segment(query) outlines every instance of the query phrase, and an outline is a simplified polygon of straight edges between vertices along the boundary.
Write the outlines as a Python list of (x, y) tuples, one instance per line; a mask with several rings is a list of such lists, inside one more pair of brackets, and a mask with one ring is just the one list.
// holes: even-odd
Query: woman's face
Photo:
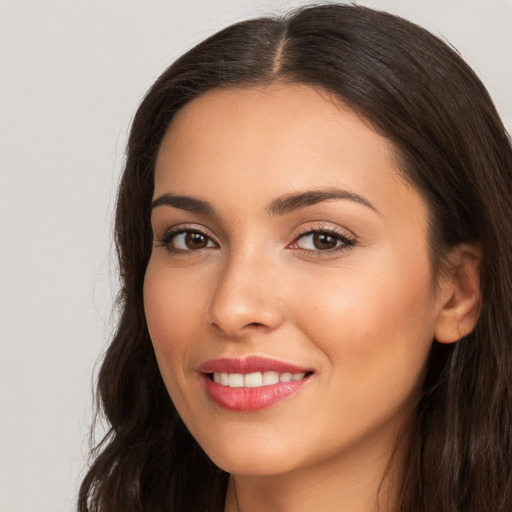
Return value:
[(389, 454), (399, 429), (414, 407), (420, 390), (440, 304), (435, 293), (427, 243), (427, 209), (420, 195), (402, 178), (394, 160), (392, 144), (354, 114), (325, 93), (308, 86), (287, 86), (212, 91), (186, 105), (176, 116), (163, 139), (156, 165), (152, 224), (155, 240), (144, 283), (144, 302), (148, 326), (163, 380), (184, 423), (214, 462), (234, 474), (274, 475), (363, 453)]

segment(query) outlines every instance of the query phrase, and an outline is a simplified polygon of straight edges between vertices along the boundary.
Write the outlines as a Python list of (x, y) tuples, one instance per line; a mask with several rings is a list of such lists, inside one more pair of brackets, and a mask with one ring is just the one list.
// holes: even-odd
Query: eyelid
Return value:
[(215, 238), (208, 229), (201, 225), (184, 223), (171, 226), (165, 230), (163, 236), (159, 237), (154, 236), (154, 243), (158, 244), (158, 247), (164, 247), (169, 251), (173, 253), (185, 254), (198, 252), (204, 249), (210, 249), (213, 247), (206, 247), (202, 249), (193, 249), (187, 250), (177, 249), (170, 246), (172, 239), (178, 235), (184, 233), (198, 233), (206, 237), (210, 241), (214, 243), (217, 248), (219, 244)]
[(356, 235), (350, 230), (337, 224), (330, 221), (323, 221), (319, 220), (319, 221), (302, 222), (300, 226), (296, 230), (295, 237), (297, 237), (307, 233), (319, 231), (323, 231), (337, 233), (346, 237), (347, 238), (356, 238)]
[[(285, 247), (290, 249), (299, 251), (305, 254), (310, 254), (321, 257), (331, 255), (337, 252), (349, 250), (358, 243), (358, 238), (349, 230), (338, 225), (334, 225), (330, 222), (318, 221), (302, 224), (298, 229), (296, 228), (292, 241)], [(208, 228), (199, 224), (183, 223), (171, 226), (165, 230), (163, 236), (157, 238), (155, 234), (154, 242), (159, 247), (164, 247), (170, 252), (174, 254), (186, 254), (191, 255), (207, 249), (219, 248), (220, 244)], [(208, 243), (213, 243), (215, 247), (206, 247), (194, 249), (179, 249), (171, 245), (172, 240), (179, 234), (192, 232), (201, 234), (208, 239)], [(335, 247), (327, 249), (310, 249), (298, 246), (297, 242), (301, 239), (313, 234), (326, 234), (336, 238), (339, 242)]]
[[(340, 251), (346, 251), (358, 244), (358, 238), (352, 232), (339, 226), (324, 222), (316, 221), (316, 222), (304, 225), (294, 234), (292, 242), (288, 246), (288, 248), (317, 256), (328, 256)], [(336, 238), (343, 243), (341, 243), (330, 249), (308, 249), (300, 247), (292, 247), (301, 239), (314, 234), (326, 234)]]

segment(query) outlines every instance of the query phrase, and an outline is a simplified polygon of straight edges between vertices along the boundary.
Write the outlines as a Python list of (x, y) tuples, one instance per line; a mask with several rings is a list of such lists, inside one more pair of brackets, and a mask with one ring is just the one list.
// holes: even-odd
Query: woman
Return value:
[(426, 31), (397, 17), (360, 7), (333, 4), (302, 9), (286, 17), (252, 20), (229, 27), (195, 47), (165, 71), (149, 91), (134, 118), (117, 206), (116, 237), (123, 285), (119, 328), (103, 362), (98, 384), (99, 399), (112, 429), (96, 450), (96, 457), (80, 489), (79, 510), (221, 511), (300, 510), (389, 511), (507, 511), (512, 509), (512, 371), (511, 356), (512, 152), (508, 138), (485, 88), (458, 55)]

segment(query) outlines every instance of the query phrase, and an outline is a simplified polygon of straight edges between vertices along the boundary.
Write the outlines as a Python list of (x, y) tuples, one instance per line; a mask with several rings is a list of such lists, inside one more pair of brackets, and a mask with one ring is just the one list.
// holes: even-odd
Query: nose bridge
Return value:
[(279, 326), (283, 319), (282, 312), (276, 292), (275, 280), (276, 274), (275, 261), (263, 251), (247, 246), (232, 251), (226, 256), (222, 269), (219, 273), (210, 306), (210, 323), (220, 330), (226, 335), (237, 338), (245, 335), (256, 327), (262, 330), (271, 330)]

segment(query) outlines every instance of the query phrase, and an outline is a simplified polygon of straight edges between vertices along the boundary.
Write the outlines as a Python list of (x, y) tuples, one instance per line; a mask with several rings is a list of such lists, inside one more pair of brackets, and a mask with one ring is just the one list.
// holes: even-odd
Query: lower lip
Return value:
[(296, 394), (306, 383), (309, 377), (304, 378), (300, 380), (253, 388), (248, 387), (234, 388), (218, 384), (213, 381), (206, 375), (202, 373), (202, 378), (204, 386), (209, 397), (215, 404), (226, 410), (242, 412), (253, 412), (265, 409), (279, 402)]

